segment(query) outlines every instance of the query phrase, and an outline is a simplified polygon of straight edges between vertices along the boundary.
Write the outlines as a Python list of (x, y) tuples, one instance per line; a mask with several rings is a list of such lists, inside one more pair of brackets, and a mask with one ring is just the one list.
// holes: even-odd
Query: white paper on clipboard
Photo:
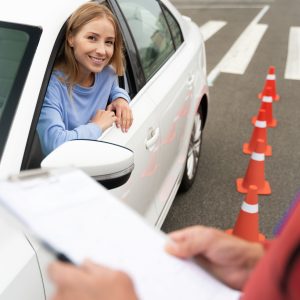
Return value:
[(0, 202), (5, 207), (15, 216), (41, 241), (48, 244), (59, 253), (63, 253), (76, 264), (80, 264), (84, 259), (88, 258), (95, 262), (127, 272), (133, 280), (140, 299), (158, 300), (162, 299), (217, 300), (222, 299), (231, 300), (239, 298), (240, 293), (227, 287), (215, 279), (193, 262), (180, 260), (167, 254), (164, 250), (167, 236), (160, 231), (153, 228), (144, 221), (139, 215), (112, 196), (109, 192), (83, 172), (75, 169), (59, 171), (21, 179), (0, 181)]

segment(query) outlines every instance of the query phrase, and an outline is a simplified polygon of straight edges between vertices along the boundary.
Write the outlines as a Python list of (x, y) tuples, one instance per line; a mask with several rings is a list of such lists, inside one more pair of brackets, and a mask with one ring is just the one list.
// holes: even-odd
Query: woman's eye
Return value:
[(96, 37), (94, 36), (88, 36), (88, 39), (94, 41), (96, 40)]
[(114, 45), (114, 42), (112, 41), (107, 41), (106, 43), (109, 45)]

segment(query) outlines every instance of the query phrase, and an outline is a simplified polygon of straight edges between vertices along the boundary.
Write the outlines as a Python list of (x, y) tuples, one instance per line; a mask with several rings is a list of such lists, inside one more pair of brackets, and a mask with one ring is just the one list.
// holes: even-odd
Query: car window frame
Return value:
[[(184, 42), (184, 36), (181, 28), (179, 23), (178, 22), (176, 18), (173, 14), (162, 2), (158, 0), (158, 1), (160, 5), (164, 16), (168, 26), (169, 30), (171, 34), (173, 44), (176, 52), (178, 48), (182, 47), (181, 46)], [(177, 46), (175, 41), (174, 32), (170, 24), (167, 15), (166, 17), (166, 12), (173, 18), (176, 23), (176, 24), (180, 31), (181, 40), (181, 44), (178, 46)]]
[(33, 144), (37, 125), (42, 107), (50, 79), (53, 69), (56, 58), (62, 43), (65, 37), (66, 25), (66, 21), (60, 31), (57, 37), (52, 50), (47, 66), (39, 94), (33, 117), (31, 124), (29, 133), (23, 157), (21, 166), (21, 170), (27, 170), (29, 167), (29, 160), (32, 149)]
[(0, 122), (1, 133), (0, 138), (0, 161), (1, 161), (3, 153), (6, 143), (13, 121), (21, 96), (36, 50), (39, 43), (42, 32), (42, 28), (35, 26), (21, 24), (8, 22), (4, 21), (0, 21), (0, 27), (5, 28), (22, 31), (28, 34), (29, 39), (27, 44), (15, 78), (5, 105), (4, 106)]
[(135, 42), (129, 27), (126, 19), (117, 1), (110, 0), (106, 0), (115, 16), (116, 16), (119, 22), (122, 36), (123, 36), (124, 46), (125, 47), (126, 69), (127, 76), (131, 82), (131, 84), (134, 84), (133, 90), (134, 92), (134, 96), (142, 89), (146, 82), (145, 77), (140, 59)]
[[(174, 50), (171, 54), (167, 56), (160, 66), (156, 71), (152, 73), (150, 77), (146, 79), (138, 49), (133, 35), (131, 31), (127, 21), (117, 0), (113, 2), (114, 9), (120, 17), (119, 20), (122, 20), (123, 27), (124, 29), (126, 24), (126, 31), (124, 35), (124, 40), (128, 43), (126, 43), (130, 50), (129, 54), (130, 53), (134, 53), (135, 59), (134, 57), (135, 64), (134, 62), (135, 69), (139, 69), (139, 73), (134, 75), (137, 81), (138, 88), (137, 92), (158, 72), (176, 52), (179, 47), (177, 47), (175, 42), (173, 33), (169, 23), (168, 19), (165, 14), (165, 9), (172, 15), (176, 22), (180, 30), (181, 34), (182, 42), (180, 46), (184, 43), (184, 37), (180, 25), (170, 10), (159, 0), (155, 0), (159, 5), (170, 33), (171, 38)], [(112, 2), (111, 0), (107, 0), (108, 2)]]

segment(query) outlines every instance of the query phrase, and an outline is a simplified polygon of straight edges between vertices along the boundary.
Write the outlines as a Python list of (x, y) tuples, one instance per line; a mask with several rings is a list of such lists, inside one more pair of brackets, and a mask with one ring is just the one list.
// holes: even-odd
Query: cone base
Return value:
[[(252, 152), (249, 148), (250, 145), (248, 143), (244, 143), (243, 146), (243, 153), (246, 154), (252, 154), (253, 150)], [(266, 145), (266, 149), (264, 153), (266, 157), (267, 156), (272, 156), (272, 147), (270, 145)]]
[[(257, 194), (264, 195), (270, 195), (271, 193), (271, 188), (269, 182), (265, 180), (263, 188), (258, 188), (257, 193)], [(237, 191), (244, 194), (248, 193), (249, 189), (244, 187), (243, 184), (243, 182), (244, 178), (238, 178), (236, 181)]]
[[(267, 127), (269, 127), (273, 128), (277, 126), (277, 120), (273, 118), (271, 122), (270, 121), (268, 122), (267, 120)], [(253, 116), (251, 122), (254, 126), (257, 119), (257, 116)]]
[[(266, 238), (262, 233), (258, 233), (258, 238), (257, 242), (262, 242), (266, 240)], [(225, 230), (225, 233), (232, 235), (233, 235), (233, 229), (229, 229)], [(248, 239), (240, 236), (239, 237), (247, 240)], [(255, 242), (254, 240), (253, 242)]]

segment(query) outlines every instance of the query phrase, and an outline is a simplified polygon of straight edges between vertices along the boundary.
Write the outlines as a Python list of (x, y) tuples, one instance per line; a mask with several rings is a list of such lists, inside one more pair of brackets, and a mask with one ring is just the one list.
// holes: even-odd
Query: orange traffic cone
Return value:
[(249, 190), (242, 205), (236, 222), (233, 229), (226, 230), (227, 233), (232, 234), (241, 238), (254, 242), (265, 241), (265, 236), (259, 232), (259, 220), (258, 211), (259, 207), (258, 204), (257, 187), (254, 185), (250, 185)]
[[(270, 127), (276, 127), (277, 125), (277, 120), (273, 118), (273, 111), (272, 107), (273, 103), (273, 99), (271, 95), (271, 88), (267, 86), (265, 94), (262, 99), (260, 109), (264, 109), (266, 112), (266, 116), (267, 126)], [(255, 115), (252, 119), (252, 123), (254, 124), (257, 118)]]
[(254, 126), (255, 126), (251, 137), (249, 143), (244, 143), (243, 146), (243, 152), (246, 154), (251, 154), (254, 150), (257, 139), (261, 139), (264, 140), (266, 145), (264, 154), (267, 156), (271, 156), (272, 154), (272, 147), (269, 145), (267, 145), (267, 130), (266, 113), (264, 109), (260, 109), (256, 120)]
[(272, 92), (271, 91), (271, 95), (274, 101), (279, 101), (280, 96), (277, 94), (276, 93), (276, 82), (275, 67), (270, 65), (268, 73), (266, 77), (264, 88), (262, 92), (258, 94), (258, 98), (261, 99), (262, 99), (265, 94), (267, 86), (268, 87), (270, 87)]
[(258, 194), (262, 194), (266, 195), (271, 194), (271, 188), (269, 182), (265, 180), (265, 170), (264, 166), (265, 154), (265, 141), (261, 139), (258, 139), (255, 145), (254, 151), (251, 155), (251, 158), (244, 178), (237, 178), (236, 183), (238, 192), (243, 193), (247, 193), (250, 185), (256, 185), (258, 190), (257, 191)]

